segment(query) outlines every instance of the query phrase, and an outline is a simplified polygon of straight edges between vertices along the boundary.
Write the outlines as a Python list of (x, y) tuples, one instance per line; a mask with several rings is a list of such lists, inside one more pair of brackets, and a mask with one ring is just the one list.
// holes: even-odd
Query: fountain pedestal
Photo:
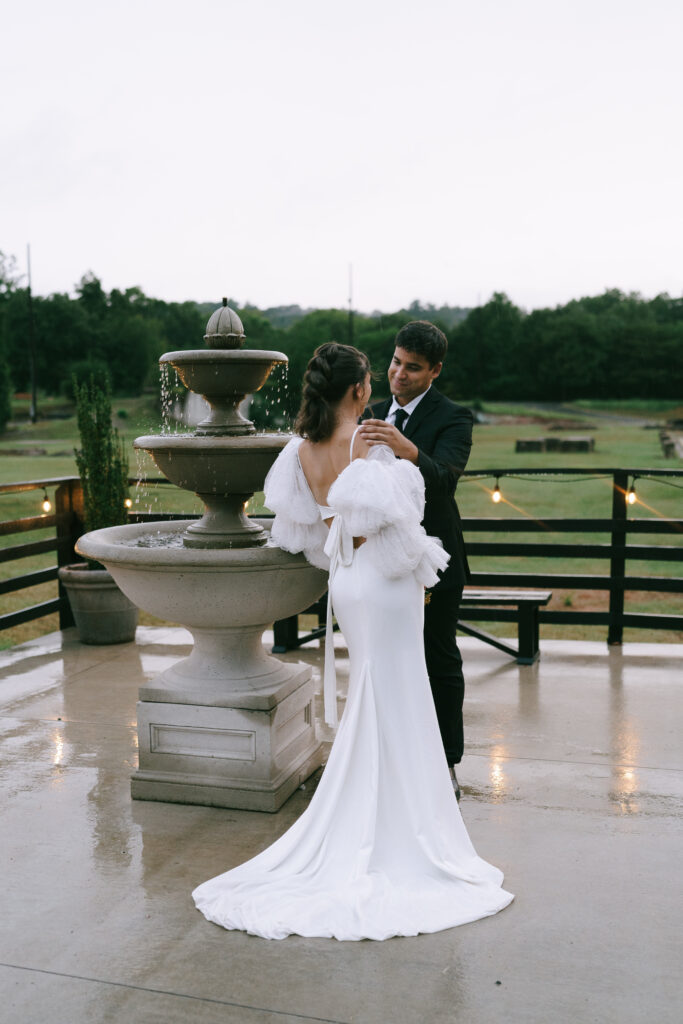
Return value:
[(141, 687), (138, 709), (139, 768), (132, 776), (131, 790), (134, 798), (266, 811), (275, 811), (321, 763), (321, 748), (315, 737), (314, 690), (310, 667), (298, 664), (286, 666), (290, 673), (279, 687), (272, 687), (259, 693), (232, 694), (220, 704), (194, 704), (188, 701), (165, 702), (159, 698), (163, 688), (156, 679), (149, 687)]

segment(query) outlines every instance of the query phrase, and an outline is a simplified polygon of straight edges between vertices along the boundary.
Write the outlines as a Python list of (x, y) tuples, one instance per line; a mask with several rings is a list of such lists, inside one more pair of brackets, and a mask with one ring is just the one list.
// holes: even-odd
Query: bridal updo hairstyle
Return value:
[(324, 441), (332, 435), (335, 425), (335, 409), (351, 385), (364, 384), (366, 376), (371, 370), (367, 356), (353, 346), (329, 342), (318, 347), (308, 364), (303, 380), (302, 401), (295, 423), (296, 432), (314, 442)]

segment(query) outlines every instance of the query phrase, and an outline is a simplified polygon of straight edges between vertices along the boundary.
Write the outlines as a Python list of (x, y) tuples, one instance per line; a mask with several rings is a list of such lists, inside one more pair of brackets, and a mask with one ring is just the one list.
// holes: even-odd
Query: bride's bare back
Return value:
[[(306, 439), (300, 444), (299, 453), (301, 467), (315, 499), (319, 505), (327, 505), (329, 489), (342, 471), (349, 465), (350, 459), (349, 455), (351, 440), (357, 425), (345, 423), (339, 426), (328, 439), (314, 443)], [(371, 446), (357, 433), (353, 445), (353, 459), (366, 457)]]

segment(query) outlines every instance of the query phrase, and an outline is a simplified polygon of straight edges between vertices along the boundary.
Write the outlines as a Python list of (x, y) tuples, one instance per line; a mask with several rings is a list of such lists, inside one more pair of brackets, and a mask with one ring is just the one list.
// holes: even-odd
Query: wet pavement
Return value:
[[(631, 644), (609, 650), (601, 643), (542, 641), (542, 660), (526, 668), (470, 637), (462, 640), (467, 683), (466, 720), (467, 752), (459, 771), (463, 815), (478, 852), (503, 869), (516, 902), (498, 916), (434, 935), (359, 944), (292, 937), (277, 943), (223, 930), (206, 922), (190, 901), (192, 887), (261, 850), (285, 830), (311, 799), (315, 777), (275, 814), (131, 801), (129, 776), (136, 763), (136, 688), (185, 653), (190, 637), (183, 629), (139, 627), (136, 643), (110, 647), (82, 647), (69, 630), (0, 653), (0, 860), (4, 885), (0, 938), (0, 1019), (4, 1024), (124, 1022), (128, 1024), (292, 1024), (307, 1021), (389, 1024), (601, 1022), (678, 1022), (681, 1002), (680, 851), (683, 780), (682, 731), (683, 645)], [(321, 652), (315, 647), (286, 657), (321, 667)], [(345, 678), (345, 651), (338, 646), (339, 681)]]

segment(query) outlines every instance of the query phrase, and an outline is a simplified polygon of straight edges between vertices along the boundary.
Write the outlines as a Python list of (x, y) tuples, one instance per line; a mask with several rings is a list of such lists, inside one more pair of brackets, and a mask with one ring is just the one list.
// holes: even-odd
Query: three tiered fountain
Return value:
[(288, 362), (284, 353), (243, 349), (244, 333), (241, 322), (226, 300), (208, 321), (204, 349), (166, 353), (159, 362), (172, 366), (187, 388), (206, 397), (211, 411), (191, 435), (165, 434), (136, 438), (135, 447), (147, 451), (169, 481), (200, 496), (206, 508), (202, 519), (120, 526), (85, 534), (76, 545), (80, 554), (103, 563), (131, 602), (161, 618), (187, 626), (195, 641), (191, 654), (141, 687), (138, 708), (139, 767), (131, 779), (134, 798), (273, 811), (321, 764), (321, 748), (315, 734), (314, 687), (310, 668), (302, 663), (285, 663), (265, 653), (262, 635), (268, 624), (308, 608), (326, 590), (326, 574), (308, 564), (302, 555), (292, 555), (268, 543), (268, 520), (248, 518), (245, 511), (248, 498), (261, 489), (269, 468), (289, 439), (286, 434), (260, 433), (238, 411), (244, 396), (260, 390), (275, 365)]

